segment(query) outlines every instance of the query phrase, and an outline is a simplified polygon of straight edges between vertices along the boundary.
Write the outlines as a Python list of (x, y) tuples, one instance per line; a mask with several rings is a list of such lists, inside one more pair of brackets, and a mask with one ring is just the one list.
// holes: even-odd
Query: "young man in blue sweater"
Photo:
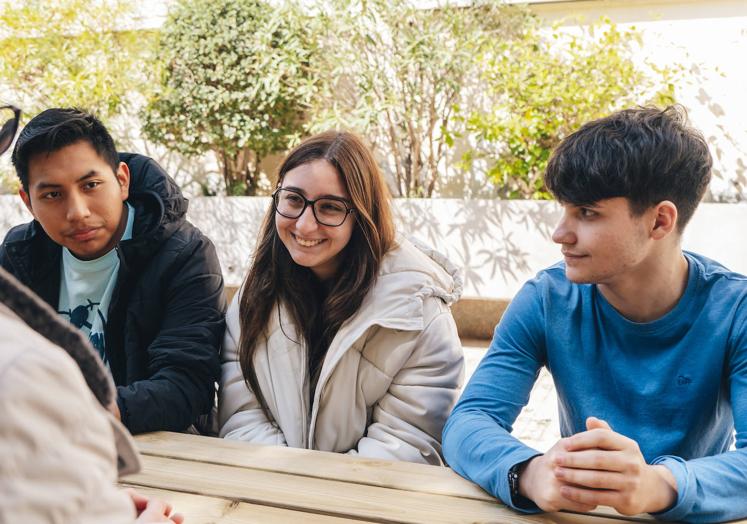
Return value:
[[(561, 246), (564, 261), (539, 273), (521, 289), (498, 325), (490, 349), (476, 370), (445, 427), (443, 449), (450, 466), (511, 506), (525, 512), (568, 510), (589, 511), (599, 505), (610, 506), (627, 515), (648, 512), (661, 519), (709, 522), (747, 517), (747, 277), (731, 272), (711, 259), (681, 250), (681, 235), (709, 183), (712, 159), (702, 135), (688, 126), (681, 108), (626, 110), (585, 125), (560, 143), (549, 163), (544, 180), (564, 209), (552, 239)], [(510, 436), (511, 426), (525, 404), (541, 366), (547, 366), (557, 387), (562, 438), (544, 455)], [(730, 450), (736, 430), (736, 450)]]

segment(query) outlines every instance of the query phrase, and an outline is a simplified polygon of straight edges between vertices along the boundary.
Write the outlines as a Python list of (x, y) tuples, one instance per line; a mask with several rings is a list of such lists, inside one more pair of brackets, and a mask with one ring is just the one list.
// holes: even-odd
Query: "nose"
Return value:
[(304, 211), (296, 220), (296, 230), (303, 232), (312, 232), (318, 228), (318, 224), (314, 215), (313, 212), (312, 206), (309, 205)]
[(564, 212), (552, 235), (552, 239), (555, 243), (562, 244), (575, 244), (577, 240), (575, 232), (573, 228), (572, 220), (568, 217), (567, 213)]
[(77, 222), (87, 218), (91, 215), (84, 196), (73, 193), (69, 195), (66, 215), (66, 219), (70, 222)]

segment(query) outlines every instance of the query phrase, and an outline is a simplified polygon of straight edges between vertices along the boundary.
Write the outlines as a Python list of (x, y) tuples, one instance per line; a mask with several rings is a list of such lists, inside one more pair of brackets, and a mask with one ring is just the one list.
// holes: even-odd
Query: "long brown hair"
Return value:
[(243, 284), (240, 300), (240, 321), (239, 360), (245, 381), (255, 395), (269, 420), (274, 420), (259, 385), (252, 360), (262, 337), (268, 337), (267, 328), (273, 308), (285, 305), (298, 332), (309, 349), (310, 362), (319, 362), (318, 367), (309, 370), (312, 385), (316, 382), (324, 356), (332, 340), (342, 324), (355, 313), (374, 283), (382, 258), (393, 245), (395, 233), (386, 183), (369, 150), (357, 136), (348, 132), (327, 131), (306, 139), (289, 153), (279, 168), (278, 187), (291, 169), (315, 160), (323, 159), (329, 162), (341, 176), (355, 210), (348, 219), (356, 220), (352, 236), (342, 252), (342, 262), (330, 290), (321, 303), (318, 298), (320, 285), (311, 270), (295, 263), (279, 237), (275, 225), (275, 214), (272, 205), (265, 216), (251, 269)]

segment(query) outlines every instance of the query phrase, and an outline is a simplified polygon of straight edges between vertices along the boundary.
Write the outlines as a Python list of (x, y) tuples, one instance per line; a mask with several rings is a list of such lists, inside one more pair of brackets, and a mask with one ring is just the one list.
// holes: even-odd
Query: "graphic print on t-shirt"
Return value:
[(106, 325), (106, 318), (99, 308), (100, 302), (94, 302), (89, 299), (85, 299), (89, 304), (81, 304), (69, 310), (58, 311), (59, 314), (67, 316), (72, 324), (79, 329), (88, 334), (89, 340), (94, 348), (98, 351), (104, 363), (108, 363), (105, 352), (104, 336)]

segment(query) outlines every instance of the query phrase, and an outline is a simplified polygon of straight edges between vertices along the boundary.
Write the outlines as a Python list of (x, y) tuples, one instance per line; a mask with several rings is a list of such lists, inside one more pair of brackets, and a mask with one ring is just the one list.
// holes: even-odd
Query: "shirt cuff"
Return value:
[(673, 456), (660, 456), (652, 461), (650, 465), (662, 465), (668, 468), (674, 477), (676, 482), (677, 490), (677, 499), (674, 505), (670, 508), (664, 511), (652, 513), (650, 514), (659, 520), (676, 521), (686, 520), (687, 515), (692, 511), (696, 501), (696, 484), (689, 469), (685, 460), (679, 457)]
[(509, 470), (514, 466), (522, 463), (543, 454), (531, 448), (525, 447), (515, 453), (515, 458), (508, 463), (499, 467), (497, 473), (499, 476), (496, 483), (498, 490), (497, 496), (505, 504), (515, 510), (525, 513), (537, 513), (541, 512), (538, 506), (532, 501), (524, 497), (519, 497), (515, 501), (511, 494), (511, 490), (508, 478)]

